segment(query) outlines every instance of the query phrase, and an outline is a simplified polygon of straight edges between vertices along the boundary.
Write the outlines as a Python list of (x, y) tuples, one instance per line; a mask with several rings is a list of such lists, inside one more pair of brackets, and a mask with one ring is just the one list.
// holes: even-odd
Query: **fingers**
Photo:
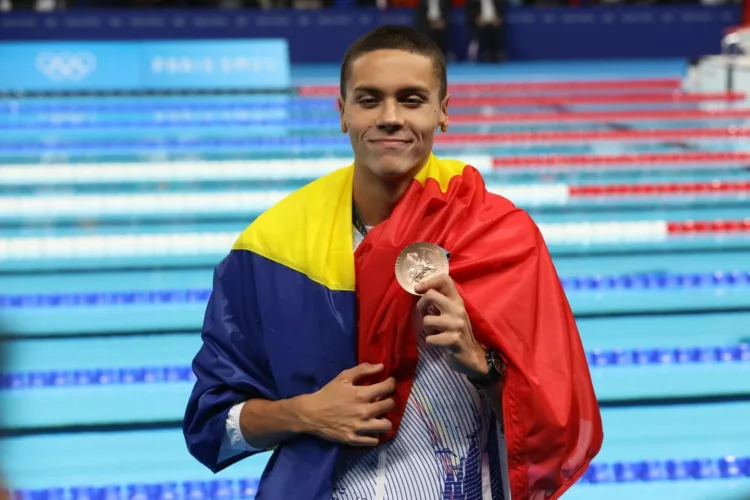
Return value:
[(366, 447), (376, 447), (379, 443), (379, 439), (376, 437), (360, 436), (356, 436), (346, 442), (351, 446)]
[(454, 304), (452, 300), (438, 291), (430, 289), (420, 298), (416, 305), (416, 307), (421, 316), (436, 315), (429, 310), (436, 307), (439, 313), (447, 313), (453, 310)]
[(392, 429), (392, 424), (389, 420), (382, 418), (374, 418), (363, 422), (363, 423), (361, 428), (356, 433), (360, 435), (377, 434), (384, 434), (388, 432)]
[(428, 336), (431, 335), (444, 332), (459, 332), (463, 330), (463, 323), (460, 318), (453, 316), (434, 316), (430, 315), (425, 317), (422, 322), (423, 326), (423, 330)]
[(389, 420), (382, 418), (372, 418), (363, 422), (355, 432), (346, 439), (346, 443), (353, 446), (372, 447), (379, 445), (379, 439), (378, 435), (387, 433), (391, 431), (393, 426)]
[(452, 299), (458, 298), (458, 293), (452, 278), (447, 274), (440, 274), (422, 282), (415, 284), (415, 291), (418, 293), (423, 294), (430, 290), (434, 290)]
[(342, 371), (339, 376), (343, 380), (354, 384), (361, 379), (367, 376), (375, 374), (379, 372), (383, 369), (383, 363), (374, 365), (367, 363), (362, 363), (352, 368)]
[(396, 387), (396, 383), (394, 377), (389, 377), (389, 378), (381, 382), (368, 386), (361, 387), (360, 392), (361, 402), (370, 402), (392, 393)]
[(367, 410), (366, 418), (376, 418), (381, 416), (395, 408), (395, 401), (391, 398), (370, 404)]
[(432, 346), (442, 348), (446, 348), (452, 351), (456, 352), (461, 350), (461, 334), (457, 332), (446, 332), (448, 333), (443, 333), (427, 336), (425, 340), (426, 343)]

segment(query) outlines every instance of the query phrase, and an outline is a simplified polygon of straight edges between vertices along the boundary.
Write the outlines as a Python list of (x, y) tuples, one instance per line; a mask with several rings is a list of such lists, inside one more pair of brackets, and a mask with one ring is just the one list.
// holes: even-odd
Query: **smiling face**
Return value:
[(346, 85), (346, 96), (339, 98), (341, 131), (349, 134), (357, 167), (366, 169), (382, 180), (395, 180), (414, 175), (426, 160), (432, 150), (435, 133), (438, 127), (445, 129), (448, 124), (447, 110), (449, 95), (441, 99), (440, 92), (441, 83), (432, 60), (426, 56), (399, 50), (376, 50), (360, 56), (352, 62)]

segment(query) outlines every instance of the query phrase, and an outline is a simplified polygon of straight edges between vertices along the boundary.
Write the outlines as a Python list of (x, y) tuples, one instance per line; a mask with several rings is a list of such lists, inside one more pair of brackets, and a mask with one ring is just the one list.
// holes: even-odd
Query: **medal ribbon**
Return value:
[(368, 232), (366, 226), (357, 206), (353, 199), (352, 202), (352, 217), (353, 223), (355, 227), (362, 235), (362, 236), (366, 236)]

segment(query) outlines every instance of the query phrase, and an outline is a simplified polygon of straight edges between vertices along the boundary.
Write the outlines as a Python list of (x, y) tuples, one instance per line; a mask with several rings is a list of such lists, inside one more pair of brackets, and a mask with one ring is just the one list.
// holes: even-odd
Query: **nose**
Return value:
[(387, 133), (392, 133), (400, 130), (403, 126), (403, 121), (398, 104), (392, 100), (385, 100), (381, 107), (381, 112), (378, 118), (377, 128), (380, 130)]

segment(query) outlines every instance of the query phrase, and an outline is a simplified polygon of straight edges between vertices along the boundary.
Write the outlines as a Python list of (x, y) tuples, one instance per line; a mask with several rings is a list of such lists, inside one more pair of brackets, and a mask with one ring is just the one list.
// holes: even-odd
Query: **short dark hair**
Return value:
[(404, 26), (383, 26), (372, 30), (355, 41), (345, 53), (341, 67), (340, 78), (340, 92), (342, 97), (346, 97), (346, 84), (351, 72), (351, 66), (356, 59), (365, 54), (379, 50), (400, 50), (425, 56), (431, 59), (434, 67), (435, 75), (440, 80), (440, 100), (444, 98), (447, 93), (447, 79), (446, 62), (443, 52), (435, 42), (425, 35), (410, 27)]

